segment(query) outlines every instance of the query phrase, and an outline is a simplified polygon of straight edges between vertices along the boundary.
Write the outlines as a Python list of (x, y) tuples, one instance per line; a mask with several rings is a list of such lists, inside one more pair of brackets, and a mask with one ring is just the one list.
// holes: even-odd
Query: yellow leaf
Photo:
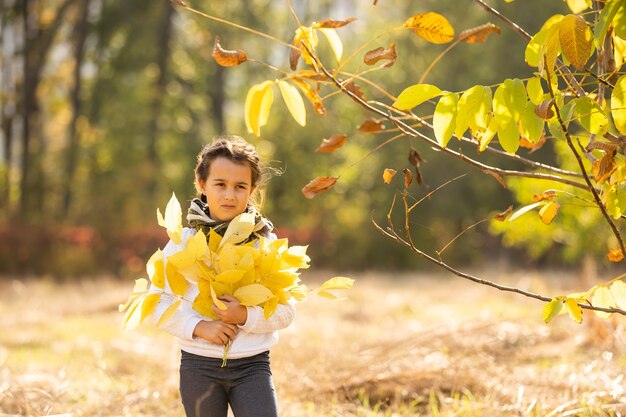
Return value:
[(242, 213), (233, 219), (232, 219), (219, 245), (221, 247), (228, 243), (235, 245), (242, 242), (248, 238), (254, 229), (255, 223), (254, 215), (251, 213)]
[(616, 128), (622, 135), (626, 135), (626, 75), (622, 75), (616, 82), (611, 97), (611, 112)]
[(245, 112), (244, 117), (248, 133), (254, 133), (257, 137), (260, 136), (260, 128), (266, 124), (268, 120), (271, 107), (273, 100), (273, 93), (271, 88), (274, 83), (275, 82), (267, 80), (259, 84), (253, 85), (247, 93), (245, 105)]
[(297, 268), (301, 269), (305, 269), (309, 267), (310, 257), (306, 253), (308, 246), (292, 246), (282, 253), (281, 258), (281, 269)]
[(403, 25), (403, 27), (411, 29), (416, 35), (429, 42), (437, 44), (447, 43), (453, 40), (455, 35), (454, 29), (445, 17), (435, 12), (428, 12), (426, 13), (418, 14), (408, 19)]
[(263, 284), (271, 288), (276, 290), (280, 290), (285, 289), (292, 286), (297, 282), (298, 278), (298, 274), (293, 272), (283, 271), (277, 271), (279, 272), (274, 272), (265, 277), (262, 281)]
[(578, 304), (576, 300), (568, 297), (565, 301), (565, 304), (569, 317), (577, 323), (579, 324), (582, 323), (583, 318), (583, 314), (582, 309)]
[(325, 35), (338, 62), (341, 60), (343, 52), (343, 46), (341, 40), (338, 35), (335, 29), (329, 28), (320, 28), (316, 30), (318, 30)]
[(277, 308), (279, 302), (279, 298), (275, 296), (273, 296), (266, 301), (264, 305), (264, 316), (266, 320), (270, 318)]
[(615, 306), (623, 310), (626, 310), (626, 282), (619, 280), (612, 282), (610, 290), (615, 302)]
[(433, 128), (435, 136), (438, 142), (442, 147), (446, 147), (455, 130), (457, 114), (457, 107), (459, 96), (457, 93), (446, 93), (438, 100), (433, 117)]
[(552, 223), (558, 212), (560, 206), (558, 202), (554, 201), (550, 201), (541, 208), (539, 212), (539, 216), (543, 222), (547, 225)]
[(306, 285), (302, 284), (301, 284), (289, 290), (290, 295), (297, 301), (299, 302), (304, 301), (307, 297), (308, 292), (310, 291), (308, 287)]
[(212, 298), (214, 304), (221, 310), (225, 310), (228, 308), (227, 307), (224, 302), (219, 299), (218, 298), (215, 291), (213, 287), (213, 285), (210, 285), (211, 298)]
[(593, 44), (593, 34), (583, 17), (571, 14), (564, 17), (559, 26), (559, 38), (561, 47), (564, 55), (569, 62), (578, 70), (582, 70), (591, 55)]
[(397, 171), (397, 170), (389, 168), (386, 168), (383, 173), (383, 180), (385, 184), (390, 184), (391, 181), (394, 176), (396, 175)]
[(136, 297), (132, 301), (128, 310), (125, 315), (122, 323), (122, 327), (127, 330), (134, 329), (140, 324), (139, 321), (140, 314), (137, 313), (141, 310), (137, 308), (142, 304), (143, 297), (144, 299), (145, 294), (140, 296)]
[(505, 151), (510, 154), (515, 154), (519, 148), (520, 138), (518, 129), (517, 125), (514, 121), (510, 121), (506, 126), (501, 128), (498, 132), (498, 140), (500, 144)]
[(472, 87), (463, 93), (460, 98), (457, 105), (457, 111), (455, 133), (458, 138), (461, 138), (468, 127), (474, 130), (480, 130), (484, 131), (488, 126), (489, 118), (492, 108), (492, 96), (490, 88), (482, 85), (477, 85)]
[(171, 319), (180, 305), (182, 300), (178, 299), (169, 306), (162, 315), (159, 320), (156, 327), (160, 327)]
[(297, 123), (303, 127), (306, 125), (306, 111), (303, 100), (297, 88), (285, 81), (279, 80), (277, 82), (283, 99), (290, 113)]
[[(560, 51), (560, 43), (558, 25), (549, 30), (545, 42), (542, 46), (540, 53), (541, 54), (538, 67), (539, 71), (542, 75), (546, 75), (546, 71), (552, 74)], [(555, 75), (551, 76), (555, 79)]]
[(328, 280), (323, 283), (319, 290), (331, 290), (348, 289), (352, 287), (354, 283), (354, 279), (338, 276), (339, 277), (334, 277)]
[(244, 270), (228, 270), (230, 271), (225, 271), (215, 276), (215, 281), (222, 283), (229, 284), (233, 284), (238, 282), (243, 276), (247, 272)]
[(201, 292), (196, 298), (192, 304), (192, 308), (199, 313), (204, 316), (209, 318), (216, 319), (217, 317), (213, 311), (212, 308), (213, 303), (212, 302), (210, 296)]
[(624, 5), (624, 0), (608, 0), (604, 5), (601, 11), (594, 29), (594, 41), (597, 48), (601, 47), (603, 43), (610, 26), (614, 23), (614, 18), (618, 11)]
[(174, 193), (173, 192), (165, 210), (165, 218), (157, 207), (157, 217), (159, 225), (166, 228), (168, 236), (175, 244), (181, 244), (182, 228), (182, 209)]
[(201, 278), (209, 279), (210, 273), (203, 266), (203, 262), (197, 262), (200, 260), (204, 259), (207, 252), (207, 246), (206, 237), (200, 229), (195, 235), (188, 240), (184, 249), (168, 257), (168, 263), (172, 263), (175, 266), (179, 273), (192, 280), (197, 281)]
[[(599, 286), (593, 294), (591, 301), (593, 306), (597, 307), (601, 307), (610, 308), (617, 306), (616, 305), (612, 292), (607, 287), (603, 286)], [(596, 315), (602, 318), (609, 318), (613, 313), (609, 313), (600, 311), (595, 311)]]
[(176, 269), (174, 265), (168, 262), (165, 268), (167, 279), (169, 286), (172, 292), (177, 295), (182, 296), (185, 294), (188, 285), (187, 281), (183, 275)]
[(153, 285), (158, 288), (164, 289), (165, 283), (164, 269), (163, 254), (159, 248), (150, 258), (147, 263), (146, 267), (148, 275), (150, 278)]
[(133, 293), (137, 293), (146, 291), (148, 288), (148, 281), (144, 278), (140, 278), (135, 280), (135, 284), (133, 289)]
[(539, 32), (538, 32), (532, 37), (527, 46), (525, 52), (525, 60), (527, 64), (533, 67), (538, 67), (542, 58), (542, 48), (552, 31), (558, 29), (558, 25), (564, 16), (560, 14), (556, 14), (549, 18), (543, 25)]
[(143, 320), (153, 312), (156, 307), (159, 300), (161, 296), (161, 293), (153, 293), (145, 296), (143, 299), (141, 306), (141, 314), (139, 319), (139, 323), (143, 322)]
[(568, 6), (572, 12), (576, 14), (580, 13), (590, 7), (591, 7), (591, 0), (566, 0)]
[(271, 290), (264, 286), (256, 283), (245, 286), (239, 288), (234, 292), (233, 296), (238, 299), (241, 304), (247, 306), (255, 306), (260, 304), (268, 300), (274, 296)]
[[(295, 32), (294, 40), (293, 44), (298, 48), (301, 54), (305, 61), (309, 66), (313, 66), (313, 59), (307, 50), (315, 51), (318, 44), (318, 39), (316, 31), (311, 27), (300, 26)], [(295, 66), (291, 68), (295, 71)]]
[(555, 298), (546, 304), (542, 310), (542, 318), (547, 325), (561, 310), (563, 306), (563, 301), (559, 299)]
[(215, 232), (213, 228), (210, 228), (208, 244), (208, 247), (211, 252), (217, 252), (218, 249), (222, 239), (222, 236)]
[(322, 297), (327, 298), (333, 300), (335, 300), (340, 299), (337, 296), (332, 293), (331, 292), (318, 289), (317, 291), (316, 289), (316, 294)]
[(411, 86), (402, 91), (396, 100), (393, 104), (394, 107), (400, 110), (408, 110), (424, 102), (442, 94), (442, 91), (436, 86), (428, 84), (417, 84), (412, 86)]

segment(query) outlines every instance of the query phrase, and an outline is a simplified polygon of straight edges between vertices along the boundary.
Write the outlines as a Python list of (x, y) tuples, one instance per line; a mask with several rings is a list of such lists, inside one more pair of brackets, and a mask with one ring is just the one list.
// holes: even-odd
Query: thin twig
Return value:
[(569, 134), (569, 132), (561, 116), (560, 108), (556, 103), (554, 91), (550, 79), (550, 70), (546, 71), (548, 82), (548, 86), (551, 97), (555, 101), (554, 108), (557, 119), (559, 121), (561, 129), (565, 136), (567, 143), (575, 157), (585, 181), (588, 189), (592, 194), (596, 204), (600, 209), (618, 242), (621, 251), (624, 257), (624, 261), (626, 262), (626, 249), (621, 235), (617, 227), (609, 215), (607, 210), (598, 193), (592, 183), (585, 169), (583, 161), (575, 147)]
[[(387, 230), (385, 230), (373, 220), (374, 226), (383, 234), (400, 244), (404, 245), (417, 254), (423, 257), (427, 260), (452, 273), (460, 277), (482, 285), (493, 287), (501, 291), (517, 293), (524, 296), (546, 302), (551, 302), (554, 298), (543, 295), (534, 293), (518, 288), (498, 284), (492, 281), (486, 280), (458, 270), (454, 268), (446, 263), (431, 256), (416, 247), (411, 245), (397, 234), (392, 226)], [(626, 311), (618, 308), (610, 308), (600, 307), (581, 303), (577, 303), (581, 308), (589, 310), (620, 314), (626, 316)]]
[(569, 185), (586, 190), (587, 186), (578, 182), (552, 175), (540, 173), (531, 173), (527, 172), (503, 169), (487, 165), (470, 158), (463, 154), (442, 146), (434, 140), (416, 130), (402, 121), (374, 107), (363, 100), (347, 88), (329, 72), (309, 48), (305, 44), (305, 47), (316, 63), (319, 69), (340, 89), (353, 100), (365, 108), (391, 121), (409, 136), (422, 139), (435, 149), (450, 155), (483, 171), (492, 172), (501, 176), (514, 176), (548, 180)]

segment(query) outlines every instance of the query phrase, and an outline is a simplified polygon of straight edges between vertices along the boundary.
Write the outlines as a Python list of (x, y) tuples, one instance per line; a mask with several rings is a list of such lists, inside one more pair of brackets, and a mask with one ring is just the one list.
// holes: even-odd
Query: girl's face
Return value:
[(223, 221), (229, 221), (244, 211), (248, 205), (248, 201), (254, 189), (252, 185), (252, 172), (250, 167), (247, 163), (240, 164), (223, 157), (219, 157), (211, 162), (207, 179), (201, 185), (202, 193), (206, 196), (211, 216), (214, 220)]

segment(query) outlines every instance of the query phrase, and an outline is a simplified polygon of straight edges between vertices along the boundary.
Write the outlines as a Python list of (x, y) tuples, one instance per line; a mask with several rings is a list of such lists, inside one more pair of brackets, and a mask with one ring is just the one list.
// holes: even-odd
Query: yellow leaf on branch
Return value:
[(554, 201), (550, 201), (550, 202), (546, 204), (541, 208), (539, 212), (539, 216), (543, 222), (547, 225), (551, 224), (555, 218), (558, 212), (560, 206), (558, 202)]
[(275, 82), (267, 80), (259, 84), (253, 85), (248, 92), (246, 98), (244, 110), (244, 118), (248, 133), (253, 133), (256, 137), (260, 136), (260, 128), (266, 124), (269, 118), (270, 109), (273, 102), (273, 96), (272, 87)]
[(571, 14), (564, 17), (559, 24), (559, 39), (562, 51), (565, 57), (577, 70), (582, 70), (591, 55), (593, 47), (593, 34), (585, 19), (580, 16)]
[(255, 306), (261, 304), (274, 296), (271, 290), (264, 286), (260, 284), (251, 284), (246, 286), (238, 288), (234, 293), (233, 296), (238, 299), (241, 304), (247, 306)]
[(157, 216), (159, 225), (166, 228), (168, 236), (174, 243), (179, 244), (181, 243), (182, 229), (182, 209), (174, 193), (173, 192), (165, 210), (165, 218), (157, 207)]
[(306, 109), (304, 105), (304, 102), (297, 88), (283, 80), (277, 82), (283, 99), (291, 115), (300, 126), (304, 127), (306, 124)]
[(582, 323), (583, 318), (583, 314), (582, 309), (578, 304), (576, 300), (572, 298), (568, 298), (565, 300), (565, 304), (569, 317), (577, 323), (579, 324)]
[(443, 16), (434, 12), (428, 12), (426, 13), (418, 14), (408, 19), (402, 26), (410, 29), (419, 37), (429, 42), (437, 44), (441, 44), (450, 42), (454, 39), (455, 33), (454, 29), (447, 19)]

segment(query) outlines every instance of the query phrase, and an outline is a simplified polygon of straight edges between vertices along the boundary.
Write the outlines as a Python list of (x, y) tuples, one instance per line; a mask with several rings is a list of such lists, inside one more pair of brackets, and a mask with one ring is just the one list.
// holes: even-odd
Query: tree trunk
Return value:
[(79, 7), (81, 8), (75, 29), (74, 36), (75, 41), (74, 50), (75, 65), (73, 76), (73, 88), (71, 94), (72, 117), (71, 121), (67, 151), (65, 188), (63, 198), (61, 214), (63, 218), (67, 218), (72, 200), (74, 180), (78, 156), (80, 141), (77, 125), (81, 112), (81, 103), (80, 99), (82, 88), (82, 68), (84, 56), (84, 50), (85, 42), (88, 32), (88, 13), (90, 4), (90, 0), (84, 0)]
[(210, 92), (212, 119), (214, 123), (217, 134), (227, 134), (226, 130), (224, 113), (225, 97), (225, 72), (223, 67), (217, 64), (215, 74), (211, 77), (211, 81), (209, 84), (210, 88)]
[(157, 57), (156, 61), (158, 66), (159, 72), (153, 88), (153, 95), (150, 107), (151, 115), (148, 128), (148, 136), (147, 159), (150, 166), (150, 175), (148, 179), (148, 194), (150, 198), (154, 197), (157, 181), (156, 175), (158, 164), (157, 146), (158, 132), (158, 120), (160, 116), (167, 79), (167, 65), (170, 54), (170, 42), (172, 27), (173, 8), (169, 0), (162, 0), (163, 13), (161, 22), (158, 26), (157, 46)]
[(36, 10), (39, 6), (39, 0), (21, 0), (21, 9), (24, 28), (23, 89), (20, 106), (21, 115), (23, 119), (22, 136), (22, 153), (20, 187), (20, 197), (19, 218), (28, 219), (33, 211), (34, 207), (39, 207), (37, 202), (45, 199), (45, 190), (43, 170), (41, 165), (43, 140), (39, 102), (36, 96), (36, 92), (41, 79), (42, 72), (48, 52), (68, 10), (74, 0), (66, 0), (59, 8), (52, 22), (46, 28), (41, 28), (39, 22), (39, 16)]

